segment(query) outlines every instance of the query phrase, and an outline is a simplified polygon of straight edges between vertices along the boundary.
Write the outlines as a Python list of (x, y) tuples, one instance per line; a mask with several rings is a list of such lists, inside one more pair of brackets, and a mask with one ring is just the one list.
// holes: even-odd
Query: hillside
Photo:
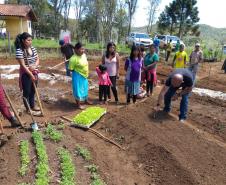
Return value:
[[(226, 42), (226, 28), (216, 28), (208, 25), (202, 24), (200, 24), (200, 33), (201, 31), (200, 38), (201, 40), (206, 43), (216, 45), (216, 44), (220, 44), (222, 42)], [(147, 32), (146, 26), (142, 27), (134, 27), (133, 26), (132, 31), (137, 32)], [(155, 25), (153, 26), (153, 30), (151, 34), (153, 37), (154, 35), (157, 31), (157, 25)]]

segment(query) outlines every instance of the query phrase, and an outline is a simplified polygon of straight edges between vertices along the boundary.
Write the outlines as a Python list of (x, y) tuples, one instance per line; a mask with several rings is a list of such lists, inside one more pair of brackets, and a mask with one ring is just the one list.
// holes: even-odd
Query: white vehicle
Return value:
[(127, 37), (126, 42), (127, 45), (130, 46), (134, 45), (139, 46), (149, 47), (153, 42), (151, 38), (150, 38), (148, 34), (144, 33), (139, 33), (131, 32), (133, 33), (129, 33), (131, 34)]
[(158, 35), (158, 37), (160, 40), (160, 48), (164, 48), (169, 41), (172, 40), (173, 49), (175, 49), (178, 39), (180, 43), (180, 44), (184, 44), (185, 43), (181, 40), (180, 39), (180, 38), (176, 36), (164, 35)]

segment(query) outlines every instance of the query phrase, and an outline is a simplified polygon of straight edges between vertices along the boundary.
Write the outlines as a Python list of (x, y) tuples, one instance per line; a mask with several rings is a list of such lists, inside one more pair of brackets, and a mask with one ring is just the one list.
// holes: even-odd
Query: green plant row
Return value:
[(92, 159), (91, 155), (88, 149), (85, 148), (80, 146), (81, 145), (77, 145), (76, 148), (76, 154), (80, 156), (85, 160), (88, 161)]
[(37, 160), (36, 171), (36, 176), (35, 185), (47, 185), (49, 184), (49, 180), (48, 171), (49, 173), (48, 156), (46, 150), (46, 148), (44, 144), (42, 134), (40, 132), (36, 131), (35, 130), (32, 134), (32, 137), (35, 144), (38, 161)]
[(74, 167), (72, 159), (69, 151), (63, 148), (59, 148), (58, 150), (58, 154), (60, 159), (61, 177), (61, 180), (60, 185), (75, 185), (75, 167)]
[(30, 162), (29, 151), (29, 144), (28, 140), (22, 140), (20, 143), (19, 147), (20, 149), (21, 162), (21, 166), (19, 170), (20, 175), (22, 176), (26, 175), (27, 171), (28, 171), (28, 167)]
[(56, 130), (56, 129), (53, 125), (49, 124), (48, 125), (45, 131), (46, 135), (52, 140), (56, 142), (58, 142), (62, 140), (63, 136), (62, 132)]
[[(93, 164), (86, 166), (88, 170), (90, 173), (91, 184), (89, 185), (106, 185), (106, 183), (101, 180), (103, 179), (101, 179), (99, 174), (98, 173), (98, 166), (94, 165), (96, 164)], [(92, 158), (91, 154), (88, 149), (79, 145), (77, 145), (76, 148), (76, 154), (80, 156), (86, 161), (90, 161)]]
[(105, 115), (106, 109), (99, 107), (90, 107), (86, 109), (77, 115), (73, 118), (73, 122), (78, 125), (85, 126), (87, 126), (93, 123), (99, 119), (100, 119), (100, 118), (104, 113)]

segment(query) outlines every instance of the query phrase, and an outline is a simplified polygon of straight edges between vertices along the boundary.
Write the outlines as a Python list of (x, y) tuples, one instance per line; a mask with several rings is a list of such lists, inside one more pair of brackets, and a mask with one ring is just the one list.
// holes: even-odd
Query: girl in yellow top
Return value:
[(175, 68), (186, 68), (186, 64), (188, 61), (188, 56), (186, 52), (184, 50), (184, 46), (182, 43), (180, 46), (180, 50), (177, 52), (176, 53), (173, 60), (173, 64), (172, 67)]

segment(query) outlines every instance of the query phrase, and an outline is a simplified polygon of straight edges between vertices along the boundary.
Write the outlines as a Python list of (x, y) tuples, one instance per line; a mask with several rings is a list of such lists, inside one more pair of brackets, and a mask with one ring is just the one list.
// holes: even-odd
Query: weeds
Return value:
[(61, 173), (61, 180), (60, 185), (74, 185), (76, 184), (74, 179), (75, 173), (75, 167), (74, 167), (72, 159), (70, 155), (69, 151), (63, 148), (59, 148), (61, 149), (58, 149), (58, 154), (60, 159)]
[(88, 149), (85, 148), (80, 146), (81, 145), (77, 145), (76, 147), (76, 151), (77, 155), (81, 156), (84, 160), (88, 161), (92, 159), (90, 152), (89, 153)]
[(46, 148), (44, 144), (42, 134), (39, 132), (35, 131), (32, 133), (32, 137), (35, 144), (38, 160), (36, 167), (36, 178), (35, 185), (47, 185), (49, 184), (49, 180), (48, 173), (49, 172), (48, 157), (46, 152)]
[(62, 133), (62, 132), (56, 130), (56, 129), (53, 125), (49, 124), (48, 125), (45, 131), (46, 135), (52, 140), (56, 142), (57, 142), (61, 141), (63, 136)]
[(26, 174), (28, 170), (28, 166), (30, 162), (29, 153), (29, 142), (26, 140), (22, 140), (20, 143), (20, 148), (21, 162), (21, 166), (19, 172), (20, 175), (22, 176), (26, 175)]

